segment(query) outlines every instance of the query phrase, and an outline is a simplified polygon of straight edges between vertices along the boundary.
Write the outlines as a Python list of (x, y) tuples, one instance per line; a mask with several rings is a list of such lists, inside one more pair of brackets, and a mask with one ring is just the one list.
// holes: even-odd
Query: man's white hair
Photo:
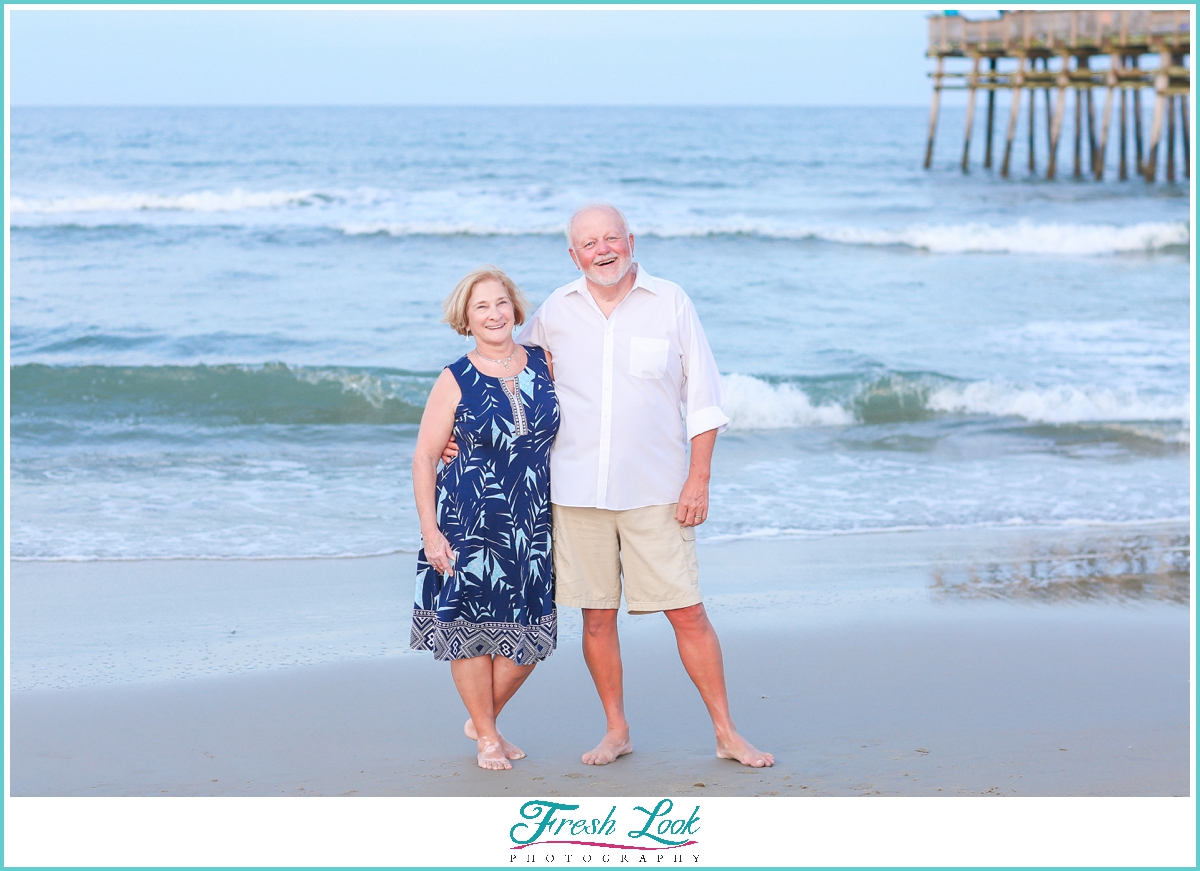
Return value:
[(574, 247), (573, 229), (576, 221), (580, 215), (593, 210), (608, 210), (614, 213), (619, 217), (624, 231), (623, 235), (628, 236), (630, 232), (628, 222), (623, 212), (612, 204), (604, 202), (593, 202), (578, 208), (572, 215), (566, 227), (566, 235), (570, 249)]

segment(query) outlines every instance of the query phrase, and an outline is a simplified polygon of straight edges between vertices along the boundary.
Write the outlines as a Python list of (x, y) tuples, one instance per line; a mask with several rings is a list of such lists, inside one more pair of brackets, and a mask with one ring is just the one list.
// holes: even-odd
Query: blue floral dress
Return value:
[(456, 411), (454, 431), (460, 455), (440, 470), (437, 481), (437, 522), (456, 556), (452, 575), (443, 576), (428, 564), (423, 548), (418, 555), (416, 586), (410, 645), (413, 649), (432, 651), (436, 660), (451, 660), (498, 653), (523, 666), (548, 657), (556, 646), (557, 630), (552, 569), (549, 452), (559, 426), (558, 404), (543, 350), (529, 346), (527, 366), (517, 375), (515, 395), (510, 393), (498, 378), (482, 374), (465, 356), (449, 366), (463, 394)]

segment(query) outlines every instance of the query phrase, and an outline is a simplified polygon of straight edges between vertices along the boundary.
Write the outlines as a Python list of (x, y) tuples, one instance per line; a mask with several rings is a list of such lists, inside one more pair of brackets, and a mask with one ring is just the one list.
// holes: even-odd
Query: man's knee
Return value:
[(584, 632), (593, 637), (606, 636), (615, 631), (618, 611), (614, 609), (582, 609)]
[(710, 624), (703, 603), (698, 603), (687, 607), (669, 610), (664, 612), (674, 628), (680, 631), (708, 631)]

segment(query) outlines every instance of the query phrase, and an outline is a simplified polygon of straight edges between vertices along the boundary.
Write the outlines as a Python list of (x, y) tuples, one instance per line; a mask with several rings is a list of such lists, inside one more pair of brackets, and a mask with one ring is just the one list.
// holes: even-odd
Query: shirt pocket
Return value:
[(668, 340), (643, 337), (631, 337), (630, 352), (629, 375), (645, 379), (662, 379), (666, 373), (670, 345)]

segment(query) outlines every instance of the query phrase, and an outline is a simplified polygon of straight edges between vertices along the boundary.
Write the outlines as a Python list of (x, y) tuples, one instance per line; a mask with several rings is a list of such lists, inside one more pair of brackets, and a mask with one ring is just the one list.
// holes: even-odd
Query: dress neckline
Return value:
[(463, 356), (468, 365), (472, 368), (482, 377), (498, 381), (502, 381), (513, 380), (522, 374), (527, 370), (531, 370), (530, 361), (531, 360), (530, 349), (528, 346), (521, 345), (526, 351), (526, 364), (518, 371), (506, 376), (496, 376), (485, 373), (472, 361), (469, 352)]

